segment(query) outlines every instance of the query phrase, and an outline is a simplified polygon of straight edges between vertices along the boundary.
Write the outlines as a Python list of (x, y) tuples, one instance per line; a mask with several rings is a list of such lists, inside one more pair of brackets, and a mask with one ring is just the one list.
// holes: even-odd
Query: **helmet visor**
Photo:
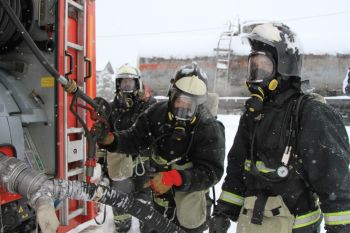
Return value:
[(270, 78), (273, 77), (274, 73), (274, 63), (271, 57), (270, 57), (265, 54), (260, 52), (256, 52), (256, 53), (251, 54), (248, 61), (248, 81), (253, 82), (260, 82), (266, 78)]
[(137, 87), (135, 79), (127, 78), (122, 78), (118, 80), (119, 82), (119, 88), (122, 92), (129, 93), (134, 91), (137, 90)]
[(174, 117), (179, 120), (191, 120), (196, 112), (197, 106), (196, 98), (194, 98), (190, 96), (182, 94), (180, 94), (173, 99), (173, 107), (172, 105), (173, 113)]

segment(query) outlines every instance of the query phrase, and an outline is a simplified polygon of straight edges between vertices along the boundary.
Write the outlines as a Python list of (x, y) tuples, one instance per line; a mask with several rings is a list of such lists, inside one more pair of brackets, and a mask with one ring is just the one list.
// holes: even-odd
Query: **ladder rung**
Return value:
[(220, 35), (228, 36), (229, 36), (229, 37), (238, 35), (238, 33), (237, 32), (229, 31), (228, 32), (224, 32)]
[(83, 133), (84, 131), (84, 129), (82, 128), (68, 128), (67, 130), (67, 134), (79, 133)]
[(69, 4), (79, 10), (82, 11), (84, 10), (84, 6), (72, 0), (68, 0), (68, 4)]
[(83, 46), (73, 43), (68, 41), (67, 44), (68, 47), (73, 48), (77, 50), (82, 51), (83, 50)]
[(69, 213), (68, 218), (70, 220), (82, 214), (84, 210), (82, 209), (84, 208), (79, 208)]
[(218, 48), (214, 48), (214, 51), (223, 52), (233, 52), (233, 50), (231, 49), (226, 49)]
[(220, 63), (228, 63), (229, 61), (230, 60), (222, 59), (217, 59), (217, 62)]
[(84, 173), (84, 168), (76, 168), (74, 169), (68, 170), (67, 174), (67, 178), (77, 175)]

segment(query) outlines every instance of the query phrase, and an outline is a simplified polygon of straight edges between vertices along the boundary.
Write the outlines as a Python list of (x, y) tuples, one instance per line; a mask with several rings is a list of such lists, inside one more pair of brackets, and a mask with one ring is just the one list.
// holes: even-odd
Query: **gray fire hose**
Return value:
[(53, 201), (57, 199), (62, 200), (67, 198), (86, 201), (92, 201), (106, 204), (122, 210), (155, 227), (161, 233), (186, 233), (186, 232), (163, 216), (150, 206), (140, 201), (133, 198), (131, 194), (126, 194), (104, 186), (83, 182), (57, 179), (49, 180), (46, 175), (32, 169), (24, 162), (12, 157), (7, 157), (0, 153), (0, 184), (8, 190), (8, 191), (21, 194), (29, 200), (29, 204), (36, 210), (39, 224), (43, 233), (54, 233), (58, 227), (58, 221), (54, 209), (52, 205)]

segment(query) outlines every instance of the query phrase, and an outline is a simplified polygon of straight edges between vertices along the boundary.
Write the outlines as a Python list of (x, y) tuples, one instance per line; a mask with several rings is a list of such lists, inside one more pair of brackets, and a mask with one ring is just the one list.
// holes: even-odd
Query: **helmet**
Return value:
[(208, 79), (206, 73), (202, 69), (198, 67), (196, 63), (191, 64), (193, 65), (188, 65), (184, 66), (177, 70), (171, 82), (173, 86), (171, 86), (168, 94), (169, 98), (170, 109), (175, 118), (181, 120), (191, 120), (195, 114), (198, 106), (202, 104), (206, 101), (207, 93), (207, 81)]
[[(298, 39), (295, 33), (291, 31), (289, 27), (281, 23), (273, 22), (268, 22), (251, 25), (251, 31), (243, 37), (249, 41), (252, 51), (249, 55), (248, 60), (248, 78), (246, 82), (248, 89), (252, 96), (246, 101), (245, 106), (250, 114), (256, 119), (260, 119), (261, 111), (263, 108), (263, 103), (267, 100), (282, 92), (291, 88), (300, 88), (299, 82), (300, 82), (301, 71), (303, 55), (302, 49)], [(288, 77), (299, 77), (292, 79)]]
[(141, 75), (138, 69), (127, 64), (126, 64), (118, 68), (116, 78), (116, 90), (125, 93), (132, 93), (136, 94), (137, 93), (143, 89), (141, 77)]
[[(254, 53), (259, 52), (264, 52), (269, 53), (265, 55), (272, 57), (276, 66), (274, 74), (278, 73), (283, 76), (295, 76), (300, 77), (303, 57), (302, 47), (296, 35), (289, 27), (284, 24), (275, 22), (270, 22), (266, 23), (259, 24), (252, 29), (252, 31), (245, 36), (248, 40)], [(275, 64), (271, 64), (272, 67)]]

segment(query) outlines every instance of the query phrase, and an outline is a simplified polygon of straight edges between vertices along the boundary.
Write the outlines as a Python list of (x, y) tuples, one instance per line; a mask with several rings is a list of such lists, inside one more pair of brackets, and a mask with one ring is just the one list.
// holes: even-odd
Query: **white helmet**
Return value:
[(143, 90), (143, 88), (140, 71), (135, 67), (130, 66), (126, 64), (118, 68), (116, 78), (116, 92), (120, 91), (124, 93), (136, 93)]

